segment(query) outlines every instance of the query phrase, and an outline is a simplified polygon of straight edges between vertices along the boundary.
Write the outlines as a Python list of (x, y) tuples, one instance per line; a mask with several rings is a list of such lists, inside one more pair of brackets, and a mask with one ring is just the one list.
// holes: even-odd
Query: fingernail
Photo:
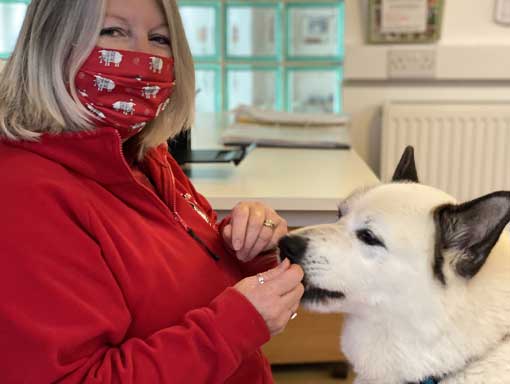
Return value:
[(235, 250), (238, 251), (241, 249), (242, 245), (242, 244), (240, 240), (234, 240), (233, 245)]

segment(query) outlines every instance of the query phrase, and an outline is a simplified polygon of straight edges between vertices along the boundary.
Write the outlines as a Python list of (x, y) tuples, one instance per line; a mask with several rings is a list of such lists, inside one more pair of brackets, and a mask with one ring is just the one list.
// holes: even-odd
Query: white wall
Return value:
[[(346, 52), (344, 98), (344, 110), (352, 116), (352, 130), (354, 147), (377, 173), (379, 169), (380, 123), (380, 109), (384, 102), (392, 100), (510, 100), (510, 28), (494, 23), (494, 0), (446, 0), (442, 37), (438, 45), (426, 45), (422, 47), (435, 50), (437, 63), (436, 76), (434, 80), (396, 81), (388, 80), (386, 73), (386, 57), (388, 50), (396, 48), (388, 45), (379, 46), (365, 44), (366, 18), (366, 0), (346, 0)], [(397, 49), (406, 49), (405, 45)]]

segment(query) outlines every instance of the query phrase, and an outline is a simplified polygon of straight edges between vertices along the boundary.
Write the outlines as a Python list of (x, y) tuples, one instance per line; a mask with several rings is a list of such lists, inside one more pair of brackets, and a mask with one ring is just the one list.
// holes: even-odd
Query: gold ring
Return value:
[(266, 219), (266, 221), (265, 219), (262, 225), (271, 229), (272, 230), (274, 230), (276, 228), (276, 224), (270, 219)]
[(265, 280), (262, 274), (260, 273), (258, 274), (257, 275), (258, 282), (261, 286), (262, 285), (265, 283)]

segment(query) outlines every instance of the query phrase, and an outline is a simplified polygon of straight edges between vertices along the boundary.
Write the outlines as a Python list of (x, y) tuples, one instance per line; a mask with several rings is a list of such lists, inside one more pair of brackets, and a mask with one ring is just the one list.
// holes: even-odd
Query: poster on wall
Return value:
[(410, 44), (423, 43), (432, 43), (438, 41), (440, 37), (443, 11), (445, 0), (369, 0), (369, 15), (368, 42), (376, 44), (378, 43), (389, 44), (406, 43)]

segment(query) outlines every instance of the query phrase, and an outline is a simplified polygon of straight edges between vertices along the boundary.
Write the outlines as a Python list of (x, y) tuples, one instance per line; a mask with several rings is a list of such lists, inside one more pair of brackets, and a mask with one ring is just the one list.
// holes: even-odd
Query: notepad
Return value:
[(265, 110), (253, 107), (245, 106), (240, 106), (233, 111), (235, 115), (235, 121), (245, 123), (254, 123), (266, 125), (280, 125), (303, 126), (340, 126), (347, 125), (350, 120), (348, 116), (344, 114), (320, 113), (302, 113)]
[(316, 127), (292, 126), (288, 125), (284, 126), (267, 126), (256, 124), (234, 123), (224, 131), (221, 137), (221, 142), (226, 145), (248, 145), (254, 143), (258, 146), (309, 148), (350, 148), (350, 136), (347, 126), (326, 126)]
[(221, 136), (221, 142), (226, 145), (248, 145), (254, 143), (258, 146), (313, 148), (350, 148), (351, 142), (348, 126), (349, 118), (340, 114), (297, 113), (263, 110), (252, 107), (241, 106), (235, 110), (235, 122), (224, 130)]

